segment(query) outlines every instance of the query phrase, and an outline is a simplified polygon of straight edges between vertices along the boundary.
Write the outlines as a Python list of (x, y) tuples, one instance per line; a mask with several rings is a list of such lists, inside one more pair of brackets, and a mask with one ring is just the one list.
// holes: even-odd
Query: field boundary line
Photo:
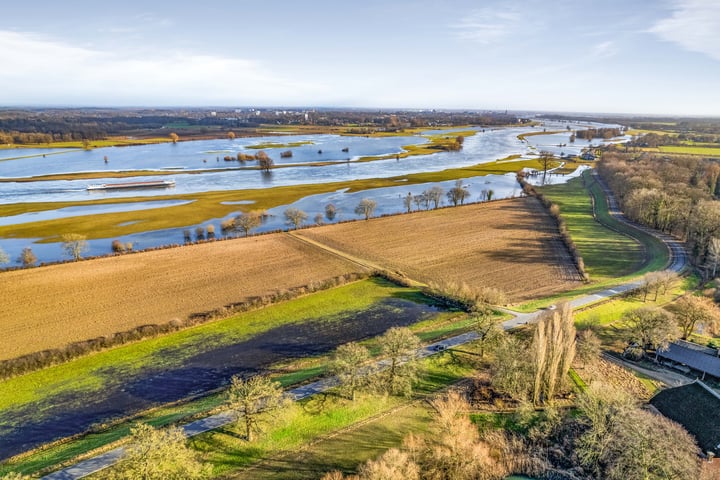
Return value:
[(285, 232), (287, 236), (307, 245), (314, 247), (332, 255), (353, 263), (361, 267), (373, 271), (371, 270), (385, 271), (386, 268), (368, 260), (356, 257), (340, 250), (338, 250), (315, 240), (305, 237), (298, 233), (288, 231), (290, 232)]

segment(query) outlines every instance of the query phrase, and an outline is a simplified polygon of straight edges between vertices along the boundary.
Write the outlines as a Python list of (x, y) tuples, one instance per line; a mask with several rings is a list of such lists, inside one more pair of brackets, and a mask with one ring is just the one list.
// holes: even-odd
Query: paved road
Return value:
[[(626, 223), (657, 237), (667, 245), (670, 251), (670, 260), (667, 268), (678, 273), (686, 268), (688, 259), (682, 244), (673, 238), (633, 223), (626, 219), (617, 206), (614, 198), (607, 187), (597, 175), (596, 180), (602, 186), (608, 199), (610, 214), (620, 221)], [(125, 453), (125, 447), (120, 447), (44, 477), (45, 480), (77, 480), (115, 464)], [(187, 438), (225, 426), (234, 420), (233, 412), (223, 412), (181, 426)], [(479, 338), (475, 332), (469, 332), (428, 345), (417, 351), (417, 358), (424, 358), (454, 347), (460, 346)], [(573, 299), (570, 303), (573, 308), (582, 307), (638, 287), (642, 281), (634, 281), (618, 285), (598, 292)], [(337, 378), (330, 377), (291, 390), (286, 393), (295, 400), (303, 399), (337, 386), (339, 382)], [(528, 313), (520, 313), (504, 309), (515, 317), (503, 323), (503, 328), (507, 330), (535, 321), (544, 310)], [(352, 260), (365, 267), (372, 268), (375, 266), (352, 258)], [(377, 365), (382, 368), (388, 365), (382, 360)], [(642, 372), (650, 376), (659, 372)], [(308, 242), (308, 239), (294, 236), (300, 240)]]

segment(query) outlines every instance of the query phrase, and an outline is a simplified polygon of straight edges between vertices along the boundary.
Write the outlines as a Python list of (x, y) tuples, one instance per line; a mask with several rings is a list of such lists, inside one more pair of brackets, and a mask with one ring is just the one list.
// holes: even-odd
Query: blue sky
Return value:
[(326, 106), (400, 108), (449, 108), (703, 115), (720, 116), (720, 0), (654, 0), (466, 1), (462, 0), (376, 1), (273, 0), (139, 1), (108, 2), (70, 1), (7, 2), (0, 11), (0, 105), (70, 105), (123, 106), (209, 105)]

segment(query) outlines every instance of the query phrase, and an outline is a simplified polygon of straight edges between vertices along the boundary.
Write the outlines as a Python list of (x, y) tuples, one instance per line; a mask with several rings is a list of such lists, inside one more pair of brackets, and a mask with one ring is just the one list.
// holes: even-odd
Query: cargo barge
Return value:
[(167, 188), (175, 186), (175, 180), (163, 180), (161, 181), (150, 181), (134, 182), (112, 183), (88, 185), (87, 190), (108, 190), (127, 189), (150, 188)]

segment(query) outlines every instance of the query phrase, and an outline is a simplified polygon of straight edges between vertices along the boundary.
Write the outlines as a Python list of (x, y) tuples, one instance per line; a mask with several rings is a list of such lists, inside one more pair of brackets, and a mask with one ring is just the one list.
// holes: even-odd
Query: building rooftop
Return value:
[[(674, 342), (669, 345), (667, 350), (658, 351), (658, 356), (667, 359), (686, 365), (695, 370), (706, 373), (720, 379), (720, 357), (718, 357), (715, 350), (707, 348), (687, 342), (679, 342)], [(714, 352), (715, 355), (709, 354)]]
[(701, 449), (706, 452), (720, 453), (720, 395), (701, 381), (697, 380), (689, 384), (683, 386), (661, 390), (650, 400), (650, 404), (659, 410), (663, 415), (680, 424), (691, 434), (695, 437)]

